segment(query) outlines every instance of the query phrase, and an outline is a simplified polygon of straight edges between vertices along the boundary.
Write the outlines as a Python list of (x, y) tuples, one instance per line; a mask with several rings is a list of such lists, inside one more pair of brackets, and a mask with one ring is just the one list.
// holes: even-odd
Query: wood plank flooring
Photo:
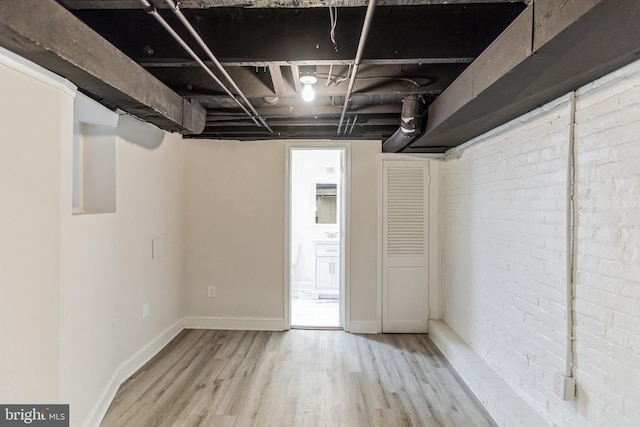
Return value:
[(193, 426), (229, 427), (260, 426), (377, 427), (416, 426), (489, 427), (493, 425), (459, 383), (427, 335), (417, 334), (354, 335), (339, 331), (292, 330), (287, 332), (185, 330), (155, 357), (121, 386), (102, 423), (102, 427), (119, 426)]

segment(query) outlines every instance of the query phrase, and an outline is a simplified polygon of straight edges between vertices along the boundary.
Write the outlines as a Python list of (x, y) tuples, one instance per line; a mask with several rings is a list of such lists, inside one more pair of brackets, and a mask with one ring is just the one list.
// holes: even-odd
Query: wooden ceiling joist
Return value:
[(23, 0), (2, 0), (0, 4), (0, 45), (52, 71), (65, 77), (94, 98), (105, 101), (108, 106), (121, 109), (168, 130), (189, 133), (200, 133), (205, 124), (205, 109), (200, 105), (186, 100), (128, 57), (73, 15), (54, 0), (27, 1)]

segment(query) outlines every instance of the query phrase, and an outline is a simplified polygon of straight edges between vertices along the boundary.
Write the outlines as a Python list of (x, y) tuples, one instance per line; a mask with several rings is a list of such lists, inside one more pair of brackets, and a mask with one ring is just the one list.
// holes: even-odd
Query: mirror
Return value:
[(337, 184), (330, 184), (316, 183), (316, 212), (315, 223), (320, 224), (336, 224), (337, 202)]

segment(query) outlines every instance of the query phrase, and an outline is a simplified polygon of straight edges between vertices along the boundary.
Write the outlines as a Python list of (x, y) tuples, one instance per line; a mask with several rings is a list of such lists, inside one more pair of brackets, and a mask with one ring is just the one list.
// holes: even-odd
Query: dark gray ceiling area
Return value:
[[(331, 12), (326, 2), (308, 2), (267, 1), (245, 2), (238, 8), (238, 2), (191, 1), (181, 3), (182, 12), (272, 130), (256, 125), (252, 120), (145, 9), (139, 0), (110, 2), (59, 0), (78, 18), (176, 92), (187, 99), (197, 101), (207, 109), (206, 127), (202, 133), (188, 136), (203, 138), (246, 139), (283, 138), (347, 138), (386, 139), (399, 128), (403, 98), (411, 94), (420, 95), (423, 111), (513, 20), (525, 7), (524, 2), (453, 2), (449, 4), (410, 4), (419, 2), (391, 2), (399, 5), (376, 7), (340, 136), (337, 132), (366, 12), (366, 2), (332, 2), (339, 5), (360, 5), (353, 7), (336, 7)], [(214, 65), (163, 1), (154, 1), (160, 14), (209, 66)], [(312, 86), (316, 97), (311, 103), (301, 99), (300, 70), (309, 65), (318, 81)], [(277, 7), (302, 3), (310, 7)], [(217, 76), (224, 82), (224, 77), (212, 66)], [(221, 7), (225, 2), (233, 7)]]
[[(364, 139), (382, 141), (384, 151), (443, 152), (638, 58), (640, 51), (640, 3), (635, 0), (493, 0), (184, 0), (176, 6), (172, 0), (1, 0), (0, 5), (0, 45), (19, 54), (71, 80), (79, 89), (108, 107), (119, 108), (166, 129), (183, 133), (188, 138), (231, 139)], [(312, 76), (313, 101), (303, 101), (304, 75)]]

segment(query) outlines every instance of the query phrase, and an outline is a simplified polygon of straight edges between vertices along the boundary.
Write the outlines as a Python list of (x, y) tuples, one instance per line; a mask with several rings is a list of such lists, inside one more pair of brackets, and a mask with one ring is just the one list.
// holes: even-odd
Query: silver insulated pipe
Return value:
[(403, 100), (403, 104), (401, 116), (401, 124), (397, 131), (382, 144), (383, 152), (399, 152), (408, 146), (421, 132), (421, 113), (423, 101), (419, 95), (408, 95)]

